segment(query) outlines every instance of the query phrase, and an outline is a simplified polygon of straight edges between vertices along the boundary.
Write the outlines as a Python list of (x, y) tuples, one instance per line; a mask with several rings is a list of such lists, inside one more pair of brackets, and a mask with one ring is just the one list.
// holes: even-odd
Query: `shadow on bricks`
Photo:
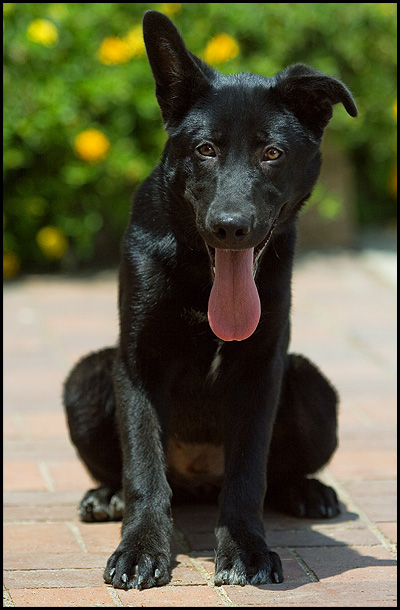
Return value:
[[(354, 570), (375, 567), (396, 566), (396, 560), (386, 556), (368, 525), (358, 513), (347, 510), (344, 504), (340, 502), (341, 513), (335, 518), (327, 520), (299, 519), (273, 511), (266, 507), (264, 514), (264, 523), (267, 534), (267, 540), (271, 548), (278, 551), (282, 557), (284, 573), (284, 582), (280, 584), (258, 585), (256, 587), (263, 590), (294, 590), (309, 582), (331, 579), (341, 580), (340, 575)], [(175, 503), (173, 507), (174, 526), (174, 537), (172, 545), (173, 556), (172, 565), (173, 569), (179, 566), (178, 555), (184, 553), (201, 562), (211, 578), (213, 571), (215, 540), (214, 529), (218, 519), (218, 504), (200, 503)], [(378, 552), (374, 555), (368, 553), (373, 549)], [(354, 579), (358, 576), (353, 571)]]

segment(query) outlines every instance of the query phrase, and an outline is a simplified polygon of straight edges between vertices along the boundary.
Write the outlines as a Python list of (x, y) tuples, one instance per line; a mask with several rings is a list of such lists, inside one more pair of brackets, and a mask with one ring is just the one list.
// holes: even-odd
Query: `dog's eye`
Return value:
[(196, 150), (201, 156), (210, 157), (216, 157), (216, 153), (215, 150), (211, 144), (207, 143), (200, 145)]
[(278, 149), (273, 147), (268, 147), (264, 152), (263, 160), (276, 160), (282, 155), (282, 151)]

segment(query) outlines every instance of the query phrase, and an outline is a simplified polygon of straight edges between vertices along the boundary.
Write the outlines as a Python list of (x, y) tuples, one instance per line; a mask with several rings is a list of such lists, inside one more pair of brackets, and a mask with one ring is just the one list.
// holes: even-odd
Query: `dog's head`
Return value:
[[(181, 217), (186, 224), (192, 222), (207, 248), (215, 277), (213, 290), (221, 289), (219, 266), (224, 277), (229, 274), (235, 277), (235, 283), (243, 286), (243, 293), (253, 290), (249, 275), (254, 275), (273, 234), (280, 232), (295, 215), (312, 191), (320, 170), (320, 144), (324, 129), (331, 118), (333, 105), (341, 102), (351, 116), (356, 116), (357, 110), (349, 90), (338, 80), (302, 64), (294, 65), (269, 78), (247, 73), (226, 76), (206, 64), (187, 49), (178, 31), (167, 17), (155, 11), (147, 11), (143, 23), (145, 45), (156, 85), (156, 94), (169, 137), (163, 162), (175, 194), (180, 193)], [(191, 232), (186, 225), (184, 232), (186, 236)], [(248, 335), (249, 324), (243, 335)]]

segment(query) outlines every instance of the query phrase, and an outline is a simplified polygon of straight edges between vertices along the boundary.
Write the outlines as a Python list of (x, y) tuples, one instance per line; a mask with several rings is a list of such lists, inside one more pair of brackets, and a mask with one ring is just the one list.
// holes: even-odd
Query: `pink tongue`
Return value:
[(215, 277), (208, 304), (208, 318), (210, 326), (215, 335), (224, 341), (241, 340), (247, 339), (255, 330), (259, 322), (261, 311), (260, 299), (253, 277), (253, 248), (238, 251), (215, 249)]

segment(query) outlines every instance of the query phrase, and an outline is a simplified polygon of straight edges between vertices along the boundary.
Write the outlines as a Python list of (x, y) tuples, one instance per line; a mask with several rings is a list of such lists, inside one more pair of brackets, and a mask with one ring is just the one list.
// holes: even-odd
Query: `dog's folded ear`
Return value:
[(143, 20), (143, 34), (148, 58), (156, 84), (156, 96), (161, 109), (164, 122), (166, 127), (172, 126), (176, 122), (181, 121), (186, 112), (200, 96), (206, 93), (210, 88), (209, 79), (215, 71), (190, 52), (186, 47), (178, 31), (169, 18), (157, 11), (150, 10), (145, 13)]
[(318, 136), (322, 136), (323, 130), (333, 115), (333, 104), (342, 103), (351, 117), (357, 117), (357, 109), (353, 98), (347, 87), (337, 79), (326, 75), (308, 66), (301, 64), (294, 64), (276, 75), (276, 83), (274, 88), (280, 99), (297, 117), (301, 122), (313, 130)]

